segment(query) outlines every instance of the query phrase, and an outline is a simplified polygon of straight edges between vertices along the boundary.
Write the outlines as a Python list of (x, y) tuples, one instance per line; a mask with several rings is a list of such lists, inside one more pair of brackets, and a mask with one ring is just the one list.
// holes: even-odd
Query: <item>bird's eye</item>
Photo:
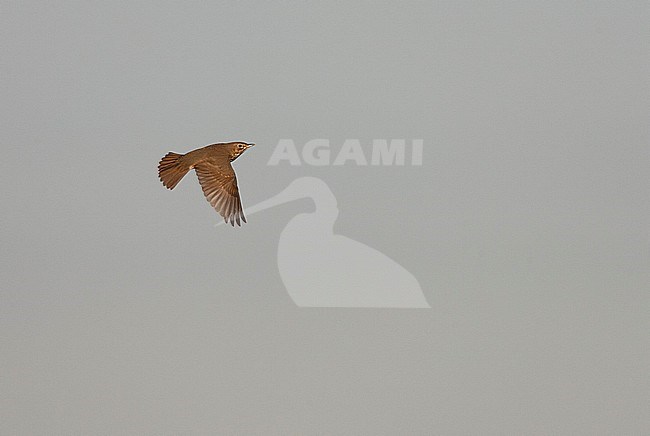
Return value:
[(239, 149), (243, 149), (244, 145), (243, 147), (243, 144), (239, 144), (238, 147)]

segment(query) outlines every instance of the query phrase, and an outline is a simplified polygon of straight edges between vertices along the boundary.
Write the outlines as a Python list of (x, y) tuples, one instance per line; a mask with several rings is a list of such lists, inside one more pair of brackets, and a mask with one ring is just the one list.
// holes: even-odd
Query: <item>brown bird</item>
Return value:
[(241, 227), (241, 221), (246, 222), (242, 207), (235, 172), (230, 163), (238, 158), (243, 152), (255, 144), (240, 142), (230, 142), (213, 144), (194, 150), (183, 155), (172, 152), (167, 153), (160, 162), (158, 168), (159, 177), (164, 186), (171, 190), (176, 186), (189, 170), (194, 169), (197, 175), (204, 194), (211, 206), (223, 217), (225, 222), (229, 222), (233, 227), (235, 222)]

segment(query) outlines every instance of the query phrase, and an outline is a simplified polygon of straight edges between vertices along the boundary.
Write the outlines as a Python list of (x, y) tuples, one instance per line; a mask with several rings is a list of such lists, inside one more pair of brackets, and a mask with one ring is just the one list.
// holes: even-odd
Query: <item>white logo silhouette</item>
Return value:
[(343, 307), (430, 308), (415, 277), (399, 264), (377, 250), (359, 242), (333, 232), (333, 227), (338, 215), (337, 200), (323, 179), (312, 177), (303, 177), (295, 180), (284, 190), (271, 198), (245, 210), (248, 216), (280, 204), (306, 197), (312, 198), (317, 209), (311, 213), (302, 213), (292, 218), (281, 233), (277, 256), (279, 272), (287, 291), (298, 307)]

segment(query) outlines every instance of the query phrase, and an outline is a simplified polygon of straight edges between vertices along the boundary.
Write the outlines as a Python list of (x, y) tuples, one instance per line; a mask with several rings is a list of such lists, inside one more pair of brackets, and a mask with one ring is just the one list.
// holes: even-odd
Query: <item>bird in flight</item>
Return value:
[(230, 142), (213, 144), (182, 154), (171, 152), (167, 153), (161, 160), (158, 166), (159, 177), (164, 186), (171, 190), (178, 184), (188, 171), (194, 169), (197, 175), (204, 194), (211, 206), (223, 217), (225, 222), (234, 226), (235, 221), (239, 227), (242, 221), (246, 224), (246, 219), (243, 213), (235, 171), (230, 163), (255, 144), (242, 142)]

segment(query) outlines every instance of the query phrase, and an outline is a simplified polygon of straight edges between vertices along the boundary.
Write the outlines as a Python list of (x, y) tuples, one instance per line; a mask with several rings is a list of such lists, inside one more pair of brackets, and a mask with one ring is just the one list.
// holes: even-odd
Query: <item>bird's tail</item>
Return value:
[(180, 181), (190, 169), (190, 166), (183, 163), (182, 159), (184, 155), (170, 152), (163, 157), (158, 166), (159, 177), (164, 186), (172, 190)]

